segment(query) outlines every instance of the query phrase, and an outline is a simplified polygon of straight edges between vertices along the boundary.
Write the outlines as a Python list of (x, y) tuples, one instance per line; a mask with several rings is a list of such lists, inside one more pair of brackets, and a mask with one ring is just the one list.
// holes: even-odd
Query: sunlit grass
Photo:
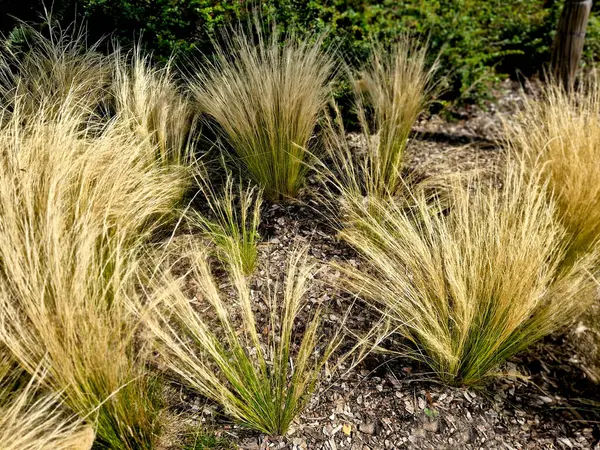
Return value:
[(514, 155), (524, 160), (532, 174), (543, 173), (541, 179), (549, 185), (551, 195), (557, 206), (557, 212), (571, 237), (570, 249), (573, 258), (579, 252), (593, 249), (600, 237), (600, 81), (597, 74), (592, 74), (589, 79), (583, 80), (578, 89), (571, 93), (551, 84), (544, 87), (539, 98), (526, 97), (524, 111), (508, 121), (507, 134), (508, 144)]
[(383, 197), (395, 195), (406, 186), (402, 178), (407, 146), (413, 125), (432, 97), (439, 83), (433, 79), (438, 65), (427, 66), (427, 45), (406, 35), (389, 47), (375, 44), (370, 58), (358, 75), (351, 76), (356, 102), (356, 110), (361, 131), (361, 150), (358, 154), (349, 144), (340, 112), (334, 104), (325, 123), (325, 144), (333, 165), (333, 182), (339, 190), (356, 195)]
[(230, 30), (224, 38), (225, 44), (216, 47), (214, 60), (204, 60), (189, 81), (201, 112), (218, 125), (216, 130), (225, 146), (233, 151), (234, 159), (253, 180), (263, 189), (266, 196), (273, 201), (296, 197), (305, 180), (312, 141), (317, 122), (330, 97), (332, 87), (331, 78), (334, 65), (331, 56), (321, 51), (322, 39), (283, 34), (274, 26), (267, 35), (262, 30), (262, 25), (257, 18), (250, 31)]
[(425, 362), (443, 381), (461, 384), (480, 383), (495, 372), (506, 359), (569, 322), (585, 309), (596, 293), (591, 274), (597, 259), (595, 254), (576, 259), (566, 270), (562, 265), (566, 252), (566, 233), (554, 218), (555, 204), (547, 201), (543, 184), (524, 176), (521, 168), (511, 167), (502, 180), (503, 191), (472, 185), (455, 187), (444, 204), (418, 197), (413, 208), (387, 200), (373, 199), (361, 209), (357, 207), (340, 235), (360, 253), (367, 265), (359, 269), (346, 264), (339, 265), (344, 274), (347, 289), (362, 298), (387, 317), (408, 343), (406, 348), (391, 350), (405, 352)]
[(17, 102), (8, 122), (0, 129), (0, 245), (0, 313), (4, 325), (0, 331), (0, 338), (20, 367), (32, 375), (41, 368), (46, 374), (41, 385), (59, 397), (67, 408), (96, 426), (96, 447), (115, 449), (152, 449), (158, 427), (158, 398), (146, 365), (147, 352), (136, 340), (139, 323), (126, 306), (137, 293), (135, 287), (138, 262), (144, 241), (169, 218), (189, 183), (186, 170), (161, 165), (156, 161), (153, 147), (130, 132), (130, 126), (116, 118), (104, 125), (94, 122), (83, 128), (81, 113), (66, 102), (61, 111), (54, 103), (49, 109), (41, 108), (36, 116), (22, 121)]
[[(33, 377), (28, 383), (20, 379), (21, 373), (7, 356), (5, 352), (0, 352), (0, 440), (3, 450), (90, 450), (94, 437), (92, 426), (84, 426), (81, 420), (68, 416), (61, 407), (59, 395), (50, 395), (38, 392), (39, 384)], [(38, 377), (43, 378), (44, 373), (36, 373)]]
[(155, 146), (158, 160), (165, 164), (173, 163), (182, 164), (190, 163), (193, 156), (191, 146), (197, 115), (190, 100), (177, 83), (170, 63), (162, 67), (157, 67), (151, 60), (150, 55), (144, 56), (140, 47), (136, 47), (133, 51), (125, 55), (118, 51), (113, 54), (111, 63), (114, 67), (114, 79), (111, 87), (117, 113), (132, 125), (134, 131), (143, 139), (147, 139)]
[[(206, 251), (196, 247), (185, 256), (190, 259), (192, 281), (197, 293), (192, 300), (182, 291), (181, 281), (172, 280), (157, 287), (157, 295), (162, 304), (150, 318), (148, 324), (157, 338), (159, 351), (167, 365), (187, 385), (202, 395), (222, 405), (226, 413), (247, 427), (272, 435), (284, 435), (291, 423), (307, 404), (318, 380), (319, 374), (342, 340), (339, 333), (326, 339), (321, 333), (322, 314), (318, 309), (311, 314), (303, 329), (299, 328), (298, 315), (306, 306), (307, 294), (315, 267), (307, 261), (306, 250), (299, 250), (292, 254), (288, 263), (284, 286), (273, 285), (267, 298), (256, 298), (253, 294), (238, 259), (231, 259), (229, 273), (234, 292), (232, 298), (221, 292), (208, 264)], [(260, 325), (254, 307), (261, 301), (267, 302), (268, 321)]]
[(242, 270), (245, 274), (249, 275), (254, 271), (257, 260), (258, 227), (260, 223), (260, 215), (262, 203), (262, 191), (254, 187), (244, 187), (240, 184), (236, 184), (232, 176), (228, 175), (222, 190), (216, 191), (207, 176), (199, 174), (196, 178), (209, 210), (209, 217), (192, 210), (188, 215), (192, 225), (199, 227), (216, 246), (221, 259), (226, 263), (232, 258), (239, 258)]

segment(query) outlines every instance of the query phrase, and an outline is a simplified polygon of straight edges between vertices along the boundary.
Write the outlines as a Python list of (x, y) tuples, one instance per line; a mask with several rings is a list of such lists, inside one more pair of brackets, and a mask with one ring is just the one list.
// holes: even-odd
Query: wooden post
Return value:
[(556, 80), (563, 84), (564, 87), (569, 90), (573, 87), (576, 74), (583, 50), (585, 35), (590, 13), (592, 8), (592, 0), (565, 0), (565, 2), (559, 22), (557, 33), (553, 44), (551, 66), (552, 73)]

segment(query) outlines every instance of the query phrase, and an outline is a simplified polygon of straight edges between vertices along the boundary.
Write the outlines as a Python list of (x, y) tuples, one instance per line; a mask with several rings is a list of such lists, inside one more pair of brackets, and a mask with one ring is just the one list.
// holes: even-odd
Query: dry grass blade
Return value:
[(67, 417), (61, 409), (59, 396), (40, 395), (36, 393), (37, 384), (33, 379), (24, 387), (17, 386), (18, 370), (16, 375), (14, 365), (6, 358), (4, 354), (0, 354), (0, 440), (3, 450), (90, 450), (94, 437), (93, 429), (83, 426), (81, 420)]
[(509, 123), (507, 129), (508, 145), (517, 157), (524, 160), (533, 176), (539, 173), (543, 174), (542, 179), (548, 183), (560, 217), (571, 236), (571, 251), (574, 258), (576, 253), (593, 248), (600, 237), (600, 82), (599, 74), (592, 74), (589, 79), (583, 81), (578, 89), (571, 93), (566, 92), (562, 88), (552, 85), (544, 87), (540, 98), (526, 98), (524, 111), (515, 120)]
[(355, 88), (356, 108), (362, 133), (362, 144), (365, 148), (359, 155), (349, 147), (340, 113), (335, 106), (326, 122), (326, 147), (333, 161), (335, 174), (334, 182), (340, 190), (382, 197), (395, 194), (403, 187), (402, 172), (406, 147), (412, 127), (418, 117), (432, 97), (438, 85), (433, 79), (437, 68), (437, 62), (427, 68), (427, 45), (413, 39), (406, 35), (388, 49), (375, 43), (371, 58), (364, 69), (359, 73), (358, 80), (351, 76), (351, 82)]
[(234, 188), (234, 179), (229, 173), (222, 191), (217, 193), (206, 175), (199, 174), (196, 178), (210, 211), (210, 217), (206, 217), (195, 210), (188, 215), (192, 225), (200, 228), (217, 247), (221, 259), (226, 263), (233, 258), (239, 258), (242, 269), (245, 274), (249, 275), (253, 272), (256, 265), (257, 255), (258, 227), (260, 223), (260, 214), (262, 203), (262, 192), (255, 187), (244, 188), (241, 184)]
[(143, 139), (147, 139), (157, 148), (157, 159), (166, 164), (172, 163), (183, 164), (191, 162), (191, 152), (190, 143), (195, 126), (195, 114), (190, 102), (177, 85), (170, 63), (161, 68), (154, 67), (149, 56), (144, 56), (139, 45), (129, 54), (124, 56), (118, 51), (113, 55), (115, 72), (112, 88), (118, 114), (133, 125), (134, 131)]
[(355, 213), (347, 228), (342, 231), (342, 237), (360, 252), (369, 266), (361, 270), (342, 264), (349, 290), (359, 295), (397, 324), (399, 331), (411, 344), (413, 355), (424, 360), (446, 382), (470, 384), (481, 382), (504, 360), (572, 320), (588, 305), (596, 291), (590, 274), (597, 260), (597, 254), (577, 259), (568, 269), (561, 268), (565, 253), (565, 231), (554, 219), (555, 205), (547, 202), (544, 189), (533, 179), (526, 179), (521, 168), (511, 166), (503, 181), (503, 192), (481, 189), (481, 186), (457, 187), (450, 194), (450, 213), (442, 213), (446, 205), (428, 203), (425, 199), (416, 199), (416, 206), (410, 210), (393, 202), (374, 199)]
[[(175, 280), (159, 292), (163, 302), (150, 326), (157, 338), (160, 351), (168, 365), (187, 384), (201, 394), (221, 404), (229, 415), (249, 427), (271, 435), (284, 435), (292, 421), (303, 408), (310, 397), (322, 368), (340, 341), (340, 336), (336, 336), (326, 345), (320, 334), (321, 314), (317, 310), (300, 336), (297, 329), (297, 317), (304, 306), (309, 283), (314, 271), (312, 265), (307, 263), (306, 250), (296, 251), (290, 259), (282, 292), (275, 285), (267, 299), (271, 318), (260, 333), (258, 320), (254, 312), (257, 300), (253, 297), (238, 260), (232, 260), (230, 274), (235, 293), (231, 300), (219, 291), (208, 264), (205, 251), (197, 248), (190, 253), (193, 279), (198, 293), (196, 301), (190, 301)], [(203, 315), (198, 312), (199, 307), (212, 312)]]
[(4, 325), (0, 337), (18, 364), (31, 375), (40, 367), (47, 373), (42, 385), (52, 392), (59, 393), (65, 405), (81, 417), (88, 417), (97, 427), (96, 445), (100, 448), (136, 450), (153, 448), (158, 414), (151, 379), (145, 364), (145, 351), (137, 345), (135, 338), (138, 323), (125, 306), (136, 294), (134, 286), (140, 250), (145, 239), (172, 214), (173, 207), (181, 198), (188, 184), (187, 172), (176, 167), (164, 168), (156, 162), (154, 148), (131, 133), (129, 124), (117, 119), (105, 125), (90, 124), (82, 129), (83, 117), (68, 104), (39, 109), (36, 117), (22, 121), (17, 103), (9, 121), (0, 131), (0, 308)]
[(19, 113), (22, 118), (35, 116), (41, 106), (48, 107), (47, 99), (52, 98), (58, 108), (67, 103), (81, 112), (85, 118), (98, 114), (101, 107), (106, 106), (107, 93), (111, 80), (111, 64), (107, 57), (96, 51), (98, 44), (88, 46), (86, 42), (85, 29), (73, 26), (66, 29), (51, 27), (48, 37), (33, 27), (22, 23), (20, 35), (24, 38), (20, 45), (12, 45), (5, 41), (0, 56), (0, 101), (3, 106), (13, 104), (18, 98), (21, 104)]
[(214, 62), (204, 61), (190, 83), (201, 110), (217, 124), (220, 135), (235, 154), (237, 160), (253, 180), (264, 190), (267, 197), (274, 200), (296, 197), (303, 183), (307, 170), (308, 152), (318, 119), (329, 99), (332, 84), (330, 79), (334, 64), (330, 56), (321, 52), (322, 38), (301, 40), (295, 35), (282, 35), (274, 26), (267, 38), (262, 30), (262, 25), (257, 18), (250, 34), (239, 30), (230, 30), (222, 46), (217, 45)]

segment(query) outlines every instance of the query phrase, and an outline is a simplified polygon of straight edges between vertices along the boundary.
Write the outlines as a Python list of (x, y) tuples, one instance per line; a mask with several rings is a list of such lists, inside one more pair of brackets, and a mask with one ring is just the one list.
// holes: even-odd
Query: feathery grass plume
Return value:
[(197, 182), (208, 206), (210, 218), (196, 211), (189, 212), (189, 218), (192, 225), (200, 228), (217, 247), (221, 260), (226, 263), (232, 258), (239, 257), (242, 270), (246, 275), (250, 275), (255, 269), (257, 258), (257, 242), (259, 238), (258, 229), (260, 222), (260, 214), (262, 203), (262, 191), (254, 187), (244, 187), (239, 183), (234, 189), (234, 178), (229, 172), (221, 192), (217, 192), (211, 182), (204, 173), (199, 172), (196, 177)]
[(569, 93), (557, 85), (548, 84), (544, 87), (540, 98), (529, 97), (525, 99), (524, 110), (512, 121), (507, 124), (507, 138), (509, 147), (517, 157), (524, 160), (533, 176), (540, 172), (544, 175), (540, 179), (548, 182), (552, 196), (556, 203), (559, 216), (571, 236), (571, 252), (574, 258), (578, 252), (589, 250), (596, 245), (600, 236), (600, 76), (596, 73), (581, 82), (580, 87)]
[(330, 97), (332, 86), (331, 80), (334, 63), (330, 55), (321, 51), (323, 36), (307, 37), (303, 40), (293, 34), (282, 34), (273, 24), (267, 37), (259, 20), (256, 16), (250, 32), (230, 29), (224, 37), (224, 45), (216, 45), (214, 61), (205, 60), (190, 80), (191, 87), (202, 112), (209, 118), (209, 122), (216, 122), (218, 134), (233, 151), (236, 159), (255, 182), (262, 188), (269, 199), (278, 200), (296, 197), (303, 184), (308, 167), (309, 149), (317, 122)]
[[(3, 450), (89, 450), (93, 444), (94, 434), (90, 426), (83, 426), (81, 420), (70, 418), (61, 410), (59, 395), (45, 395), (37, 392), (38, 384), (33, 377), (28, 384), (21, 388), (18, 385), (18, 371), (5, 354), (0, 354), (0, 440)], [(38, 374), (42, 379), (44, 374)]]
[(166, 66), (158, 68), (154, 66), (149, 55), (144, 56), (138, 44), (129, 55), (122, 55), (119, 49), (113, 54), (114, 74), (112, 89), (117, 113), (132, 124), (136, 133), (156, 146), (158, 159), (165, 163), (175, 163), (182, 164), (190, 162), (191, 154), (190, 141), (195, 127), (196, 117), (191, 102), (177, 85), (170, 62)]
[(5, 40), (0, 51), (0, 100), (3, 106), (13, 105), (17, 98), (20, 102), (19, 111), (21, 118), (35, 116), (42, 105), (46, 108), (50, 107), (46, 100), (53, 97), (58, 109), (67, 102), (90, 115), (98, 114), (106, 101), (106, 94), (111, 78), (111, 62), (97, 50), (99, 42), (89, 46), (86, 41), (85, 29), (74, 24), (64, 30), (50, 23), (48, 37), (32, 26), (23, 23), (19, 25), (22, 30), (23, 41), (20, 46), (11, 45)]
[(135, 287), (140, 249), (150, 234), (165, 221), (189, 184), (187, 172), (174, 166), (164, 167), (156, 161), (154, 147), (131, 132), (131, 126), (118, 117), (104, 125), (94, 120), (83, 127), (83, 113), (68, 103), (57, 107), (49, 97), (50, 107), (41, 107), (35, 117), (22, 121), (18, 102), (8, 121), (0, 130), (0, 302), (3, 326), (0, 330), (0, 338), (18, 364), (31, 375), (40, 368), (46, 372), (42, 385), (50, 392), (59, 393), (64, 404), (75, 413), (94, 422), (97, 434), (96, 445), (100, 448), (135, 450), (152, 449), (157, 429), (158, 399), (145, 363), (147, 351), (135, 338), (140, 323), (129, 311), (127, 304), (137, 295)]
[(384, 196), (396, 194), (397, 190), (403, 187), (402, 174), (405, 152), (412, 126), (434, 93), (438, 84), (434, 82), (433, 78), (437, 69), (437, 62), (428, 68), (426, 60), (428, 46), (405, 35), (388, 49), (379, 44), (375, 44), (371, 58), (356, 80), (351, 74), (351, 81), (355, 89), (356, 107), (362, 134), (361, 144), (366, 148), (358, 155), (349, 145), (339, 111), (335, 104), (325, 122), (325, 144), (332, 159), (337, 178), (335, 182), (342, 191), (365, 195)]
[(398, 332), (410, 342), (404, 350), (429, 365), (441, 379), (449, 383), (474, 384), (483, 381), (506, 359), (572, 320), (587, 306), (596, 292), (591, 274), (598, 255), (588, 255), (578, 259), (567, 269), (560, 268), (566, 252), (564, 228), (554, 219), (555, 205), (547, 202), (544, 186), (524, 175), (521, 167), (510, 166), (503, 180), (503, 190), (485, 190), (478, 186), (458, 186), (449, 193), (449, 212), (445, 213), (446, 206), (417, 197), (413, 210), (383, 199), (374, 199), (353, 217), (341, 234), (363, 257), (368, 266), (360, 270), (349, 265), (341, 265), (347, 289), (361, 297), (397, 325)]
[[(341, 333), (336, 333), (326, 344), (321, 333), (321, 312), (317, 309), (302, 331), (298, 330), (297, 316), (304, 307), (314, 268), (307, 260), (306, 249), (295, 250), (288, 263), (285, 286), (273, 286), (266, 299), (269, 317), (263, 331), (259, 331), (259, 319), (254, 312), (257, 301), (253, 296), (238, 258), (231, 259), (230, 277), (235, 293), (231, 299), (220, 291), (208, 264), (206, 251), (196, 245), (188, 255), (192, 265), (191, 272), (198, 297), (191, 301), (181, 288), (181, 280), (173, 280), (161, 283), (154, 295), (163, 303), (151, 316), (148, 325), (156, 336), (159, 350), (169, 368), (194, 390), (220, 404), (230, 416), (250, 428), (272, 435), (284, 435), (294, 418), (301, 412), (314, 389), (321, 371), (341, 341)], [(210, 314), (201, 314), (198, 308), (205, 308)]]

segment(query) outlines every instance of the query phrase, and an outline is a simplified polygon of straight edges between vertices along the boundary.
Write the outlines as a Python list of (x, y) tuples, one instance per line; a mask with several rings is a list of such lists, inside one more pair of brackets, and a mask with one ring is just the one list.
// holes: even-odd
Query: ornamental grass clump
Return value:
[(524, 161), (534, 177), (541, 172), (541, 180), (548, 183), (551, 196), (556, 204), (557, 212), (570, 237), (570, 251), (575, 258), (577, 253), (592, 250), (597, 244), (600, 237), (600, 80), (598, 74), (593, 74), (587, 79), (582, 81), (578, 88), (570, 92), (556, 85), (546, 85), (538, 98), (526, 97), (524, 110), (515, 119), (507, 124), (508, 145), (513, 154)]
[(355, 211), (340, 235), (360, 253), (366, 264), (361, 270), (345, 264), (340, 265), (348, 289), (384, 315), (398, 334), (406, 339), (406, 348), (399, 349), (426, 363), (444, 382), (469, 385), (479, 383), (495, 373), (506, 359), (571, 321), (588, 306), (596, 291), (591, 273), (598, 260), (597, 255), (590, 254), (577, 258), (566, 269), (562, 263), (567, 253), (566, 232), (555, 219), (556, 205), (547, 199), (545, 184), (524, 176), (521, 167), (511, 167), (502, 179), (503, 189), (499, 190), (472, 184), (454, 187), (444, 201), (416, 197), (412, 209), (389, 200), (375, 199)]
[(216, 132), (222, 144), (232, 151), (234, 159), (272, 201), (296, 197), (305, 180), (315, 127), (330, 97), (332, 85), (333, 58), (322, 50), (322, 36), (301, 38), (293, 34), (282, 34), (274, 25), (266, 37), (263, 26), (257, 18), (249, 31), (231, 30), (223, 36), (224, 44), (216, 44), (214, 60), (205, 60), (190, 79), (191, 88), (201, 111), (212, 125), (216, 125)]
[(46, 373), (40, 385), (58, 396), (69, 410), (93, 424), (97, 434), (95, 445), (101, 448), (132, 450), (152, 449), (157, 438), (159, 401), (152, 376), (147, 370), (145, 345), (136, 339), (139, 323), (126, 306), (136, 298), (137, 267), (143, 244), (155, 230), (167, 221), (189, 184), (187, 170), (161, 166), (155, 159), (155, 148), (131, 132), (131, 126), (118, 117), (103, 124), (87, 120), (69, 101), (60, 107), (49, 98), (50, 106), (40, 108), (35, 116), (22, 120), (18, 101), (10, 113), (9, 120), (0, 129), (0, 304), (0, 338), (17, 364), (32, 377), (39, 369)]
[(404, 188), (403, 172), (406, 150), (412, 127), (434, 94), (439, 84), (434, 81), (438, 63), (427, 66), (427, 45), (405, 35), (398, 42), (387, 48), (379, 44), (374, 45), (371, 58), (357, 76), (350, 76), (354, 88), (356, 109), (361, 130), (361, 149), (358, 153), (349, 144), (339, 110), (334, 105), (325, 123), (325, 144), (333, 163), (333, 184), (344, 193), (379, 197), (392, 196)]
[[(144, 60), (138, 60), (129, 72), (118, 52), (105, 58), (86, 45), (83, 35), (51, 28), (49, 37), (24, 26), (25, 44), (6, 48), (0, 57), (0, 342), (12, 361), (29, 377), (37, 378), (41, 390), (50, 397), (38, 406), (49, 414), (54, 403), (95, 429), (94, 447), (115, 450), (148, 450), (156, 448), (161, 426), (161, 387), (148, 367), (149, 346), (140, 336), (141, 323), (129, 306), (139, 303), (139, 265), (148, 239), (171, 220), (191, 181), (191, 169), (182, 165), (185, 145), (178, 127), (184, 117), (170, 117), (181, 110), (177, 95), (159, 95), (170, 91), (172, 78), (149, 67)], [(144, 98), (147, 109), (137, 108)]]
[(258, 231), (262, 201), (262, 191), (254, 187), (245, 187), (241, 184), (236, 184), (232, 176), (228, 175), (221, 191), (216, 190), (207, 176), (199, 174), (196, 178), (203, 194), (208, 208), (208, 215), (201, 214), (197, 211), (191, 211), (188, 216), (192, 225), (199, 228), (214, 244), (221, 259), (227, 266), (227, 261), (233, 258), (239, 258), (244, 274), (249, 275), (255, 270), (258, 254), (257, 247), (259, 236)]
[[(313, 312), (301, 328), (298, 316), (307, 306), (306, 302), (314, 267), (307, 260), (306, 249), (295, 251), (288, 261), (285, 284), (272, 286), (266, 298), (259, 298), (253, 294), (243, 271), (240, 256), (230, 259), (229, 277), (234, 293), (230, 296), (219, 290), (219, 284), (211, 272), (206, 251), (195, 245), (186, 255), (191, 265), (191, 280), (196, 294), (193, 298), (183, 290), (183, 280), (161, 280), (153, 295), (158, 306), (155, 312), (148, 315), (148, 325), (156, 337), (158, 349), (168, 367), (190, 388), (221, 405), (227, 414), (243, 425), (270, 435), (283, 435), (310, 398), (322, 369), (341, 342), (341, 334), (337, 333), (326, 338), (321, 331), (322, 314), (319, 309)], [(266, 321), (261, 322), (257, 310), (266, 310)]]
[(150, 55), (143, 55), (141, 48), (137, 46), (129, 54), (123, 55), (119, 49), (112, 56), (114, 72), (111, 90), (117, 114), (132, 125), (133, 131), (143, 139), (147, 139), (156, 147), (158, 160), (165, 164), (188, 164), (192, 162), (191, 143), (194, 136), (196, 117), (191, 101), (178, 85), (170, 62), (165, 66), (157, 67), (152, 63)]
[[(54, 104), (58, 110), (68, 103), (86, 120), (91, 116), (102, 114), (107, 110), (107, 94), (111, 79), (112, 66), (109, 57), (103, 55), (97, 50), (101, 42), (89, 46), (86, 41), (85, 29), (74, 25), (65, 29), (51, 26), (48, 35), (27, 24), (20, 24), (21, 41), (16, 44), (4, 39), (0, 56), (0, 103), (4, 107), (11, 105), (18, 99), (20, 103), (19, 114), (22, 119), (35, 116), (41, 107), (48, 109)], [(53, 103), (46, 102), (51, 98)]]
[[(21, 373), (8, 358), (5, 353), (0, 353), (0, 440), (3, 450), (90, 450), (94, 437), (93, 429), (89, 426), (84, 426), (81, 420), (68, 416), (61, 407), (59, 395), (51, 395), (39, 392), (39, 383), (33, 378), (25, 384), (20, 378)], [(38, 377), (43, 379), (43, 373), (37, 373)]]

